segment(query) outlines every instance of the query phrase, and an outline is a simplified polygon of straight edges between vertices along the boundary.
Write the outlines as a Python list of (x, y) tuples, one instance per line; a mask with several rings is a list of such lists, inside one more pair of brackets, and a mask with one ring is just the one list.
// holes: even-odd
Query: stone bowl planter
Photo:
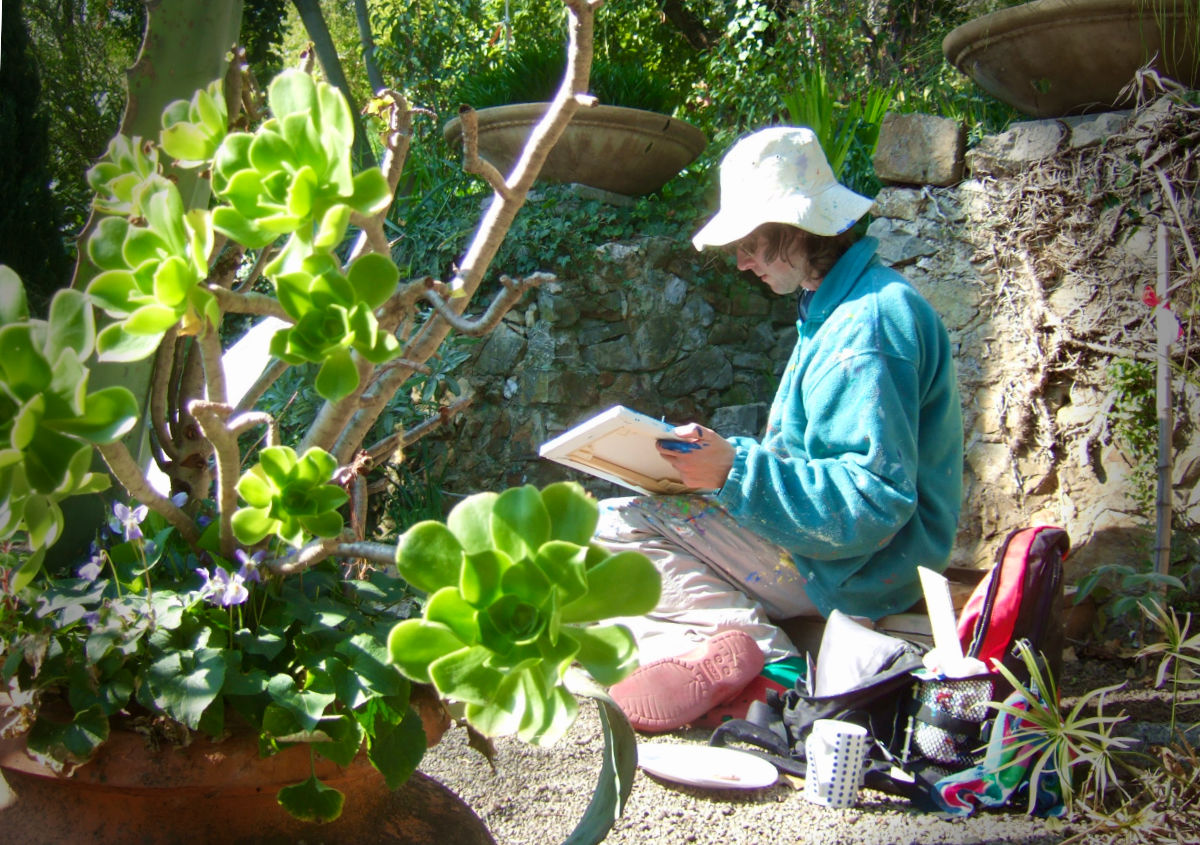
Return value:
[(1133, 100), (1121, 92), (1133, 79), (1136, 71), (1151, 62), (1158, 72), (1194, 89), (1200, 84), (1200, 13), (1195, 0), (1035, 0), (971, 20), (951, 31), (943, 41), (943, 54), (951, 63), (989, 93), (1030, 116), (1042, 118), (1111, 110), (1131, 106)]
[[(638, 196), (654, 192), (700, 155), (707, 142), (706, 135), (688, 123), (656, 112), (615, 106), (600, 105), (578, 110), (549, 155), (539, 176), (544, 181), (582, 184), (623, 195)], [(479, 153), (505, 174), (511, 170), (532, 129), (545, 113), (549, 103), (522, 103), (478, 110)], [(461, 145), (461, 124), (456, 117), (443, 128), (443, 136), (454, 149)]]

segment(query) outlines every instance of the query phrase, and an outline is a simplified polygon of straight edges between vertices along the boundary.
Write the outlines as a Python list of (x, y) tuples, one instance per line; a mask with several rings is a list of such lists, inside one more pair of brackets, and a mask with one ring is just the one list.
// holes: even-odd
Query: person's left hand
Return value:
[(659, 454), (677, 469), (685, 485), (698, 490), (719, 490), (724, 484), (733, 465), (734, 447), (714, 431), (695, 423), (691, 423), (674, 428), (674, 438), (685, 442), (696, 444), (696, 448), (686, 451), (677, 451), (665, 448), (661, 444), (657, 446)]

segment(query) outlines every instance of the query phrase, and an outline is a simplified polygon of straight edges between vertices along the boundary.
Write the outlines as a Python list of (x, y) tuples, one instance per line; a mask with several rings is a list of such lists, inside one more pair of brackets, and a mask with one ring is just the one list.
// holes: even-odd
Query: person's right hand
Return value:
[(695, 423), (677, 426), (673, 432), (675, 439), (696, 444), (697, 448), (687, 451), (675, 451), (657, 444), (658, 453), (678, 471), (684, 484), (695, 490), (719, 490), (724, 484), (733, 465), (734, 449), (730, 443), (714, 431)]

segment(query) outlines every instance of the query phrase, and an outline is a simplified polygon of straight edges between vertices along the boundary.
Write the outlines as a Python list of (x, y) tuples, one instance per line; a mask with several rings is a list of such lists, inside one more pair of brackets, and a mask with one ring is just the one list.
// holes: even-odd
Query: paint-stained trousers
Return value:
[(807, 596), (805, 582), (787, 552), (741, 526), (713, 501), (701, 496), (648, 496), (603, 500), (596, 540), (613, 551), (636, 550), (648, 556), (662, 574), (662, 595), (657, 608), (645, 617), (624, 617), (614, 620), (630, 628), (638, 643), (641, 664), (684, 653), (722, 630), (740, 629), (758, 641), (768, 663), (799, 654), (787, 634), (770, 621), (821, 614)]

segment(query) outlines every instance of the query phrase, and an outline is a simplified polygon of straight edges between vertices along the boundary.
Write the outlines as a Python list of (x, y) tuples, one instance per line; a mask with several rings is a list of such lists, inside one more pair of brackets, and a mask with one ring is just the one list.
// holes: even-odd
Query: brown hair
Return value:
[(730, 245), (731, 252), (736, 253), (742, 246), (749, 252), (756, 248), (760, 237), (764, 240), (763, 259), (768, 262), (773, 261), (780, 257), (790, 265), (793, 252), (798, 248), (804, 249), (815, 279), (822, 279), (837, 261), (857, 239), (852, 229), (835, 236), (819, 236), (792, 225), (774, 222), (769, 222), (761, 225), (746, 236)]

